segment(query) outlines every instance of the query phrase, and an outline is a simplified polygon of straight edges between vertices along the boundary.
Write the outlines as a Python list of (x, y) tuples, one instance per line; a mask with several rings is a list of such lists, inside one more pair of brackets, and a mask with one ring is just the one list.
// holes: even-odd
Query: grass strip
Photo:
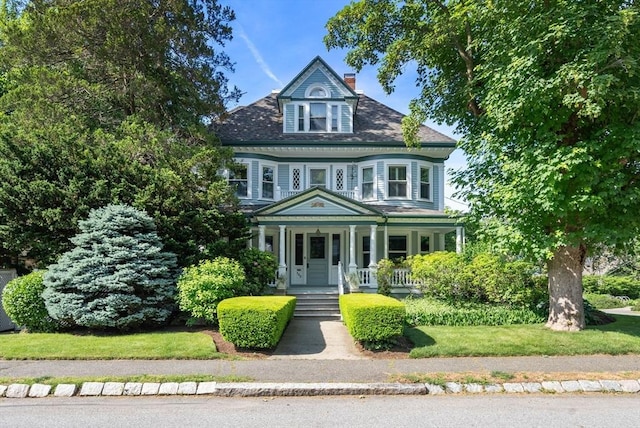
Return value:
[(59, 333), (17, 333), (0, 335), (0, 359), (46, 359), (50, 360), (61, 359), (69, 360), (88, 359), (106, 360), (113, 359), (206, 359), (227, 358), (224, 354), (218, 353), (211, 337), (203, 332), (152, 332), (144, 333), (103, 335)]
[(585, 355), (602, 354), (615, 355), (640, 353), (640, 317), (616, 315), (616, 322), (600, 326), (591, 326), (581, 332), (559, 332), (550, 330), (542, 324), (528, 325), (450, 327), (452, 326), (423, 326), (405, 329), (405, 334), (415, 345), (409, 356), (413, 358), (475, 356), (522, 356), (545, 355)]

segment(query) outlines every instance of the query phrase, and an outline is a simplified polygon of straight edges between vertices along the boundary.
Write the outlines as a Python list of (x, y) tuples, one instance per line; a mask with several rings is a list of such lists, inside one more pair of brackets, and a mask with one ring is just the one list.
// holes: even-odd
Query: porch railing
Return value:
[[(278, 186), (276, 189), (275, 200), (278, 201), (284, 199), (288, 197), (293, 196), (302, 192), (301, 190), (281, 190)], [(346, 191), (339, 191), (333, 190), (333, 192), (345, 197), (356, 200), (360, 200), (357, 198), (359, 193), (356, 187), (354, 190)]]

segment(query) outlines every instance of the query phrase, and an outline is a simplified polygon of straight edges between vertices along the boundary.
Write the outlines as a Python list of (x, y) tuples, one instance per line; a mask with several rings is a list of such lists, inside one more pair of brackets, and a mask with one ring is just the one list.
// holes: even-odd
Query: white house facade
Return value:
[(234, 186), (242, 208), (250, 218), (254, 234), (252, 245), (274, 253), (279, 262), (278, 285), (282, 288), (336, 286), (344, 275), (357, 276), (361, 289), (376, 290), (375, 270), (381, 258), (397, 259), (444, 249), (445, 234), (456, 231), (458, 247), (462, 245), (463, 231), (458, 221), (444, 213), (444, 182), (445, 162), (455, 147), (454, 140), (425, 126), (419, 130), (420, 148), (407, 148), (402, 137), (401, 126), (402, 114), (356, 91), (354, 74), (339, 77), (320, 57), (315, 57), (286, 87), (251, 104), (231, 111), (216, 129), (223, 145), (233, 150), (236, 164), (227, 171), (228, 182)]

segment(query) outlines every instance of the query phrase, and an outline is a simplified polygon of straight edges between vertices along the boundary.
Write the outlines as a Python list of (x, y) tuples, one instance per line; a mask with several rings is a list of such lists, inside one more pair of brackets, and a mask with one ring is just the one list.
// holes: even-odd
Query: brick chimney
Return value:
[(344, 80), (347, 85), (351, 87), (351, 89), (355, 91), (356, 89), (356, 74), (354, 73), (345, 73), (344, 76)]

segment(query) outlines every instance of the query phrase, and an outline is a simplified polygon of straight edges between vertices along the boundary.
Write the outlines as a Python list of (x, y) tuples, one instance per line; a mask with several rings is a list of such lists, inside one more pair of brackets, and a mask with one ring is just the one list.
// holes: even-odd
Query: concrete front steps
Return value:
[(337, 287), (306, 287), (302, 288), (292, 287), (287, 290), (287, 295), (295, 296), (297, 299), (294, 315), (295, 318), (310, 319), (340, 319), (339, 300), (339, 295)]

